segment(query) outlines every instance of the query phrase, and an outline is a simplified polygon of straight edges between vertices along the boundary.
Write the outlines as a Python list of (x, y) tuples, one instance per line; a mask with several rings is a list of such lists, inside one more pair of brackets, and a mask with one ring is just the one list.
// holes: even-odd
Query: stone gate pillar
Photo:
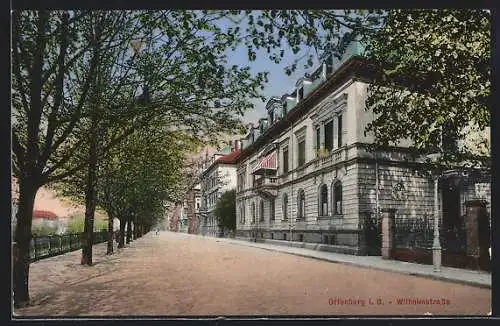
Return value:
[(395, 217), (396, 209), (388, 208), (381, 210), (382, 214), (382, 254), (382, 258), (387, 259), (391, 259), (393, 254), (394, 240), (394, 235)]
[(467, 256), (471, 256), (478, 259), (478, 263), (483, 268), (487, 268), (489, 261), (490, 235), (490, 230), (488, 216), (486, 206), (487, 208), (487, 202), (482, 200), (473, 200), (465, 203), (466, 207), (465, 227), (466, 235), (466, 252)]

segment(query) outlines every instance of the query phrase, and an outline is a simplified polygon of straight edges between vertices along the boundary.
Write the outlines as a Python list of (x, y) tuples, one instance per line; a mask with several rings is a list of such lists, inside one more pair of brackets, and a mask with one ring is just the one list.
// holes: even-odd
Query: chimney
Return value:
[(235, 139), (234, 144), (235, 151), (240, 150), (241, 142), (240, 140), (236, 140)]

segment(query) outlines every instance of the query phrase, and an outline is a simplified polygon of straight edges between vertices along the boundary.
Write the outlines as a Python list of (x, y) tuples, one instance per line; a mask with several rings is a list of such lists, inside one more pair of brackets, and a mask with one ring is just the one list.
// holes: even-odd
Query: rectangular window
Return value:
[(287, 235), (285, 232), (283, 235), (283, 240), (287, 240)]
[(304, 97), (304, 89), (302, 86), (299, 90), (298, 94), (299, 98), (299, 101), (303, 99)]
[(316, 154), (318, 155), (319, 153), (321, 142), (320, 130), (319, 126), (316, 130), (316, 145), (315, 150), (316, 148)]
[(305, 164), (305, 138), (298, 143), (298, 167), (299, 167)]
[(287, 113), (287, 103), (285, 99), (285, 102), (283, 104), (282, 114), (282, 118), (284, 119)]
[(303, 242), (303, 234), (299, 234), (299, 242)]
[(324, 125), (324, 145), (326, 150), (331, 151), (333, 148), (333, 120)]
[(283, 151), (283, 172), (286, 173), (289, 171), (289, 166), (288, 161), (289, 159), (288, 148), (285, 148)]
[(338, 131), (337, 129), (338, 135), (338, 147), (339, 149), (342, 145), (342, 115), (339, 115), (338, 118)]

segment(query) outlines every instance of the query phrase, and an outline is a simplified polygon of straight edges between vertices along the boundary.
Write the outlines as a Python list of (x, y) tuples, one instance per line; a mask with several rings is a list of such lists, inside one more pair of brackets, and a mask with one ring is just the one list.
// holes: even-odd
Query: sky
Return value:
[[(285, 72), (285, 67), (291, 65), (295, 59), (302, 57), (307, 52), (307, 48), (302, 47), (300, 53), (294, 54), (285, 40), (284, 45), (284, 56), (278, 65), (269, 59), (269, 55), (265, 49), (256, 50), (256, 61), (249, 62), (246, 45), (242, 44), (234, 51), (229, 50), (228, 55), (228, 66), (236, 65), (241, 66), (250, 66), (252, 74), (257, 74), (257, 72), (269, 71), (268, 81), (262, 93), (268, 99), (273, 96), (281, 97), (285, 93), (293, 91), (296, 82), (299, 78), (303, 77), (306, 72), (311, 72), (317, 67), (318, 61), (314, 52), (311, 52), (314, 56), (313, 60), (314, 66), (304, 70), (304, 65), (307, 61), (307, 57), (300, 61), (295, 72), (288, 76)], [(243, 119), (244, 123), (255, 122), (260, 118), (267, 116), (265, 108), (266, 102), (262, 102), (259, 98), (254, 101), (255, 108), (247, 111)], [(229, 27), (227, 22), (221, 22), (219, 27)], [(247, 27), (243, 25), (239, 27), (243, 30)]]
[[(301, 57), (304, 50), (295, 55), (291, 50), (285, 51), (285, 54), (281, 62), (278, 65), (269, 59), (266, 50), (261, 50), (257, 52), (257, 58), (254, 62), (249, 62), (245, 46), (240, 46), (237, 50), (229, 53), (228, 62), (229, 65), (249, 65), (251, 68), (251, 72), (256, 73), (262, 71), (269, 71), (269, 82), (264, 86), (263, 95), (268, 99), (273, 96), (281, 97), (284, 94), (293, 91), (296, 82), (299, 78), (303, 77), (306, 72), (312, 72), (317, 64), (317, 59), (314, 66), (305, 70), (304, 67), (306, 60), (302, 60), (297, 66), (297, 70), (290, 75), (286, 75), (284, 68), (292, 63), (294, 59)], [(259, 98), (254, 101), (255, 109), (247, 111), (243, 119), (245, 123), (253, 122), (257, 122), (258, 119), (267, 115), (265, 108), (266, 102), (263, 103)]]

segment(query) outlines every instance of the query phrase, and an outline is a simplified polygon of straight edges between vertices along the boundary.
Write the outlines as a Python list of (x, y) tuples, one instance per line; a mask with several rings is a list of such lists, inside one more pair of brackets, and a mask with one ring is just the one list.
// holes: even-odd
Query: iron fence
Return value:
[[(433, 245), (434, 233), (434, 219), (432, 215), (425, 215), (420, 217), (411, 217), (401, 216), (395, 218), (394, 233), (394, 244), (396, 248), (419, 249), (431, 249)], [(465, 252), (465, 240), (466, 234), (464, 225), (449, 227), (443, 226), (440, 219), (439, 224), (440, 245), (444, 249), (451, 252)]]
[(434, 225), (433, 215), (424, 215), (426, 216), (417, 217), (397, 216), (394, 221), (394, 246), (397, 248), (422, 249), (430, 249), (433, 243)]
[[(84, 233), (80, 233), (76, 234), (68, 234), (47, 236), (33, 237), (30, 244), (30, 260), (34, 261), (49, 257), (60, 255), (72, 251), (81, 249), (83, 245), (83, 237)], [(102, 243), (107, 241), (108, 233), (107, 231), (100, 231), (98, 232), (94, 232), (94, 244)]]

